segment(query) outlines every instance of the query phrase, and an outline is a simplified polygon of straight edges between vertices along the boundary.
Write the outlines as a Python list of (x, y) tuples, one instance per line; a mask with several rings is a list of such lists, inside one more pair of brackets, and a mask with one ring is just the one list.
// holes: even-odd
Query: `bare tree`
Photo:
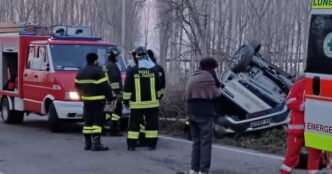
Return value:
[(301, 73), (303, 70), (306, 46), (310, 8), (310, 0), (297, 1), (295, 0), (193, 0), (158, 0), (158, 9), (159, 13), (158, 18), (160, 35), (159, 39), (160, 47), (160, 57), (169, 72), (169, 77), (173, 80), (188, 75), (187, 70), (174, 72), (174, 69), (190, 67), (188, 71), (193, 71), (197, 65), (198, 60), (205, 55), (212, 55), (216, 57), (222, 65), (220, 71), (223, 71), (233, 54), (239, 46), (253, 39), (259, 41), (263, 46), (261, 52), (266, 58), (287, 71)]
[[(121, 9), (122, 1), (114, 0), (36, 0), (0, 0), (0, 18), (2, 22), (9, 21), (32, 22), (47, 26), (57, 25), (61, 24), (66, 25), (83, 25), (92, 26), (94, 34), (99, 35), (104, 39), (112, 41), (116, 43), (121, 47), (125, 48), (125, 54), (134, 46), (136, 41), (138, 40), (140, 31), (139, 24), (140, 11), (138, 10), (144, 2), (144, 0), (126, 0), (126, 13), (125, 22), (127, 27), (124, 31), (126, 33), (122, 33), (121, 26), (122, 18)], [(127, 39), (123, 42), (120, 37), (125, 34), (128, 35)]]

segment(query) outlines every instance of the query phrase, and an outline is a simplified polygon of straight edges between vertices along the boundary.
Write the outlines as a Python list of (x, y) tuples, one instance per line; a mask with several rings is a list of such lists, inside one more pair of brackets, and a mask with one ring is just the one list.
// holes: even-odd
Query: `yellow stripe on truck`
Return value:
[(332, 9), (332, 0), (312, 0), (312, 9)]
[(327, 151), (331, 152), (332, 150), (332, 136), (325, 135), (309, 132), (305, 132), (305, 145), (308, 147), (310, 147)]

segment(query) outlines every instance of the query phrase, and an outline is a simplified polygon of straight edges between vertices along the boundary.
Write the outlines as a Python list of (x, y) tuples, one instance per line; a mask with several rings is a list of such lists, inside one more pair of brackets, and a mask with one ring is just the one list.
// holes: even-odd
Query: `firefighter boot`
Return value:
[(129, 148), (128, 146), (128, 151), (136, 151), (136, 148), (132, 146), (130, 146)]
[(135, 151), (136, 149), (136, 140), (131, 139), (127, 139), (128, 151)]
[(118, 131), (118, 127), (119, 121), (113, 121), (111, 122), (110, 131), (110, 136), (116, 136), (114, 137), (119, 136), (117, 137), (122, 136), (124, 135), (122, 134)]
[(104, 146), (101, 144), (100, 135), (94, 135), (93, 137), (93, 141), (91, 150), (94, 151), (108, 151), (109, 149), (109, 148)]
[(190, 170), (188, 174), (198, 174), (200, 173), (193, 170)]
[(84, 135), (85, 141), (84, 151), (85, 150), (91, 150), (92, 145), (91, 134), (86, 134)]
[(145, 133), (144, 132), (140, 132), (139, 134), (139, 138), (137, 142), (137, 147), (146, 147), (147, 145), (147, 141), (145, 137)]

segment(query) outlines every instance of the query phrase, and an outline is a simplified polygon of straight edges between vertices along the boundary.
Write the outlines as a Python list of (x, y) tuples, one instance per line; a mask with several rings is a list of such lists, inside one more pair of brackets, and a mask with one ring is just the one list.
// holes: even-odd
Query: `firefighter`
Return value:
[(158, 91), (160, 95), (159, 78), (153, 62), (148, 59), (146, 52), (145, 47), (137, 47), (134, 52), (135, 52), (135, 57), (137, 60), (137, 64), (127, 70), (127, 74), (125, 82), (123, 97), (124, 102), (126, 106), (130, 108), (130, 119), (129, 123), (128, 132), (127, 143), (129, 151), (135, 151), (136, 144), (139, 137), (140, 124), (145, 120), (145, 135), (149, 151), (150, 150), (155, 150), (156, 148), (158, 136), (158, 114), (159, 100)]
[[(154, 55), (154, 52), (150, 49), (148, 49), (147, 52), (147, 54), (151, 61), (155, 64), (155, 68), (158, 74), (159, 81), (161, 89), (158, 95), (160, 96), (160, 100), (165, 94), (165, 84), (166, 86), (165, 73), (163, 67), (158, 64), (157, 65), (156, 59)], [(142, 146), (147, 146), (147, 142), (145, 136), (145, 125), (144, 121), (140, 124), (140, 128), (139, 139), (137, 143), (137, 146), (144, 147)], [(137, 62), (136, 60), (135, 62)], [(134, 58), (135, 60), (135, 57)]]
[[(289, 94), (286, 103), (291, 111), (291, 120), (288, 126), (288, 131), (287, 150), (285, 158), (280, 170), (280, 174), (289, 174), (298, 164), (301, 150), (304, 145), (304, 79), (302, 78), (296, 81)], [(322, 158), (322, 151), (311, 148), (308, 148), (308, 155), (309, 155), (307, 167), (310, 174), (314, 174), (318, 173), (320, 162)]]
[[(143, 147), (148, 145), (147, 144), (145, 136), (145, 128), (144, 115), (142, 121), (140, 124), (139, 137), (137, 141), (137, 145), (135, 146), (139, 147)], [(136, 49), (132, 49), (134, 50), (130, 50), (132, 51), (130, 52), (133, 58), (133, 60), (136, 66), (137, 64), (138, 66), (138, 60), (136, 58)]]
[(118, 127), (119, 125), (120, 120), (122, 116), (122, 87), (121, 72), (116, 63), (117, 61), (117, 57), (120, 53), (120, 50), (115, 47), (113, 47), (109, 52), (108, 56), (108, 60), (105, 66), (105, 70), (106, 70), (110, 85), (113, 91), (114, 96), (116, 99), (115, 103), (115, 107), (112, 114), (111, 115), (110, 136), (123, 136), (119, 131)]
[[(147, 145), (145, 137), (145, 130), (144, 115), (142, 121), (143, 122), (141, 122), (139, 126), (140, 126), (139, 134), (139, 138), (138, 138), (136, 146), (139, 147), (143, 147)], [(134, 49), (130, 51), (131, 54), (134, 62), (136, 66), (137, 64), (138, 66), (138, 60), (136, 58), (136, 49)]]
[(98, 65), (98, 55), (94, 53), (90, 53), (86, 55), (87, 65), (82, 69), (78, 73), (75, 80), (75, 86), (80, 95), (84, 105), (83, 110), (84, 126), (82, 131), (85, 138), (85, 145), (84, 150), (101, 151), (107, 151), (108, 147), (103, 146), (101, 143), (101, 134), (103, 125), (105, 121), (105, 115), (104, 111), (105, 99), (112, 101), (112, 92), (110, 87), (108, 83), (108, 80), (103, 71)]

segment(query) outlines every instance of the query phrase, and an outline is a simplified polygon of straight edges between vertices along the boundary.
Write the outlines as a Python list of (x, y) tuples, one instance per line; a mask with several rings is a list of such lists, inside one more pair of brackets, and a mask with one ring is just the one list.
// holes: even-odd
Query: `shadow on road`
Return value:
[[(2, 122), (3, 125), (14, 127), (14, 126), (24, 128), (34, 129), (40, 131), (46, 131), (50, 132), (49, 125), (47, 119), (47, 118), (35, 116), (28, 116), (30, 117), (25, 117), (23, 123), (19, 124), (6, 124)], [(68, 134), (80, 134), (82, 130), (82, 123), (84, 123), (80, 121), (64, 120), (61, 123), (60, 131), (55, 133)]]

